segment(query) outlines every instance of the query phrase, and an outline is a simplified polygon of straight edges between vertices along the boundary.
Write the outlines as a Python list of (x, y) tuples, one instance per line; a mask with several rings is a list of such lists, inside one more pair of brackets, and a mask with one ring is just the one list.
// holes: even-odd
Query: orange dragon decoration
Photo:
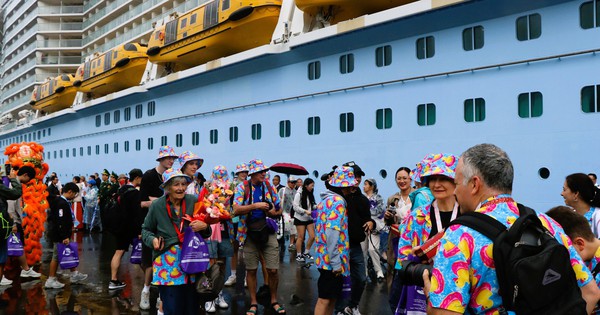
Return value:
[(48, 164), (43, 162), (43, 146), (34, 142), (24, 142), (17, 144), (12, 144), (6, 147), (4, 154), (9, 157), (7, 163), (13, 167), (29, 166), (34, 168), (36, 172), (36, 176), (27, 183), (23, 185), (23, 220), (24, 236), (25, 240), (24, 249), (28, 265), (33, 266), (41, 261), (42, 249), (40, 241), (43, 235), (46, 216), (45, 210), (49, 207), (46, 199), (48, 194), (43, 180), (49, 169)]

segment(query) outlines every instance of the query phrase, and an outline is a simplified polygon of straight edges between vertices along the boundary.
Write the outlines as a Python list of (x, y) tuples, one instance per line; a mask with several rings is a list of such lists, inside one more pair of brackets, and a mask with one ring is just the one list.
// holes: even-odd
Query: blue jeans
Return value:
[(358, 306), (364, 290), (366, 282), (366, 267), (361, 244), (350, 244), (350, 264), (351, 280), (352, 284), (351, 289), (351, 296), (349, 301), (340, 299), (337, 300), (335, 308), (336, 312), (340, 312), (347, 306), (352, 308)]
[(158, 286), (160, 297), (163, 303), (163, 311), (165, 315), (195, 314), (198, 314), (199, 306), (199, 299), (195, 289), (195, 284), (191, 283), (190, 284), (169, 286)]

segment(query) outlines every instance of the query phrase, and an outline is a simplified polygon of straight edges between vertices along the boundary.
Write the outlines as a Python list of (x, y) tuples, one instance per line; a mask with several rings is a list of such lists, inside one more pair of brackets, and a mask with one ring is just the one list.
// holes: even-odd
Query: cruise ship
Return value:
[[(517, 200), (543, 212), (563, 202), (560, 194), (565, 176), (575, 172), (600, 172), (600, 165), (594, 157), (600, 154), (594, 136), (599, 134), (600, 90), (599, 68), (600, 1), (578, 0), (420, 0), (330, 24), (322, 16), (310, 17), (299, 10), (293, 0), (284, 0), (270, 43), (177, 72), (160, 74), (150, 63), (140, 85), (94, 99), (78, 98), (70, 108), (48, 114), (30, 113), (16, 123), (4, 118), (14, 109), (9, 106), (0, 114), (4, 122), (0, 135), (1, 147), (24, 141), (36, 141), (45, 146), (45, 160), (64, 182), (75, 175), (90, 174), (104, 168), (123, 173), (134, 167), (145, 169), (154, 167), (158, 147), (171, 144), (177, 151), (191, 150), (206, 160), (200, 171), (207, 174), (212, 166), (222, 164), (232, 170), (237, 163), (261, 157), (266, 163), (291, 162), (305, 166), (313, 178), (344, 162), (353, 160), (363, 168), (367, 177), (376, 179), (382, 195), (387, 197), (395, 190), (394, 173), (399, 166), (411, 167), (429, 152), (446, 152), (458, 154), (477, 143), (494, 143), (507, 151), (515, 166), (514, 194)], [(103, 27), (94, 26), (95, 31), (86, 30), (83, 42), (96, 42), (97, 31)], [(114, 46), (121, 44), (115, 35)], [(158, 27), (160, 18), (151, 22)], [(100, 51), (111, 49), (98, 46)]]

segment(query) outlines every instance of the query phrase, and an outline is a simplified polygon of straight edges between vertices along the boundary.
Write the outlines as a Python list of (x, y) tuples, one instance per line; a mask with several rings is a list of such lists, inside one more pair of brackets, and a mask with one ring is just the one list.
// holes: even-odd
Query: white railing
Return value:
[(49, 56), (44, 56), (40, 58), (38, 58), (38, 64), (45, 65), (78, 65), (82, 63), (82, 58), (79, 56), (61, 56), (51, 55)]
[(39, 28), (39, 31), (73, 31), (73, 30), (77, 31), (81, 31), (82, 29), (82, 23), (80, 22), (73, 22), (69, 23), (42, 23), (38, 24)]
[(25, 79), (21, 82), (10, 88), (2, 91), (2, 95), (8, 97), (9, 97), (23, 89), (35, 83), (35, 79), (36, 79), (35, 75), (31, 75)]
[(24, 64), (19, 66), (17, 69), (7, 76), (6, 75), (3, 79), (5, 83), (4, 85), (8, 84), (14, 80), (16, 78), (25, 74), (28, 70), (36, 65), (36, 61), (34, 57), (31, 60)]
[(29, 54), (35, 50), (36, 48), (36, 44), (37, 43), (33, 42), (28, 46), (26, 47), (21, 51), (12, 59), (6, 63), (5, 64), (5, 69), (9, 69), (25, 58), (27, 58)]
[(110, 13), (113, 10), (118, 7), (131, 1), (132, 0), (118, 0), (116, 1), (111, 3), (107, 6), (101, 9), (95, 13), (89, 16), (87, 20), (83, 22), (83, 29), (87, 28), (87, 27), (98, 20), (108, 12)]
[(16, 41), (12, 43), (7, 43), (6, 47), (4, 49), (4, 55), (7, 56), (9, 55), (17, 49), (23, 46), (26, 41), (36, 34), (37, 30), (37, 26), (34, 26), (24, 34), (19, 37), (18, 41)]
[(19, 7), (16, 12), (15, 12), (6, 20), (5, 25), (8, 26), (12, 25), (18, 18), (22, 17), (27, 9), (31, 7), (32, 4), (36, 3), (36, 0), (29, 0)]
[[(18, 24), (16, 24), (16, 27), (6, 34), (5, 34), (4, 38), (9, 40), (13, 38), (18, 33), (23, 30), (23, 28), (30, 24), (33, 20), (37, 18), (37, 9), (35, 9), (27, 15), (22, 21), (18, 21)], [(6, 27), (9, 24), (5, 24)]]
[(82, 47), (82, 40), (80, 39), (50, 39), (46, 40), (38, 40), (37, 43), (37, 47), (40, 48), (51, 48), (72, 47)]
[(38, 7), (40, 16), (42, 14), (50, 14), (54, 15), (65, 14), (82, 14), (83, 12), (83, 7), (81, 6), (68, 6), (64, 5), (66, 6), (52, 6)]
[(83, 40), (83, 45), (86, 45), (94, 41), (99, 39), (102, 35), (107, 33), (118, 26), (129, 21), (136, 16), (144, 12), (160, 3), (167, 2), (166, 0), (149, 0), (151, 1), (146, 1), (130, 10), (93, 32), (87, 35)]

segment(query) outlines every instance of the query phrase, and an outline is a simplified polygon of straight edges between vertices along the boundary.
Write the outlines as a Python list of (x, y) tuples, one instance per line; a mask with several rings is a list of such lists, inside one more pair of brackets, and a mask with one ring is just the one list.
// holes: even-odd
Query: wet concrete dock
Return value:
[[(62, 289), (45, 289), (43, 285), (47, 278), (49, 263), (51, 259), (51, 250), (45, 245), (41, 265), (35, 268), (43, 274), (41, 280), (19, 279), (19, 268), (13, 268), (5, 273), (8, 279), (15, 280), (10, 287), (0, 287), (0, 314), (156, 314), (154, 302), (150, 311), (139, 311), (140, 293), (143, 287), (142, 272), (138, 265), (129, 264), (129, 252), (124, 255), (119, 273), (119, 279), (127, 284), (124, 289), (108, 291), (108, 285), (110, 278), (110, 263), (114, 250), (114, 241), (111, 235), (106, 233), (87, 234), (76, 232), (73, 238), (79, 243), (80, 259), (79, 271), (90, 276), (80, 285), (69, 285), (68, 272), (58, 276), (59, 280), (67, 285)], [(286, 308), (288, 314), (313, 314), (314, 308), (317, 298), (317, 286), (318, 272), (315, 266), (298, 264), (287, 250), (283, 261), (280, 265), (280, 277), (279, 298)], [(388, 305), (385, 284), (369, 283), (364, 292), (360, 307), (361, 314), (391, 314)], [(230, 305), (229, 309), (218, 309), (215, 314), (244, 314), (250, 304), (247, 290), (238, 289), (234, 286), (224, 288), (225, 298)], [(258, 314), (272, 314), (268, 306), (260, 305)], [(152, 290), (151, 301), (156, 298), (157, 290)], [(259, 270), (259, 286), (263, 283)], [(203, 310), (199, 310), (197, 314), (205, 314)]]

